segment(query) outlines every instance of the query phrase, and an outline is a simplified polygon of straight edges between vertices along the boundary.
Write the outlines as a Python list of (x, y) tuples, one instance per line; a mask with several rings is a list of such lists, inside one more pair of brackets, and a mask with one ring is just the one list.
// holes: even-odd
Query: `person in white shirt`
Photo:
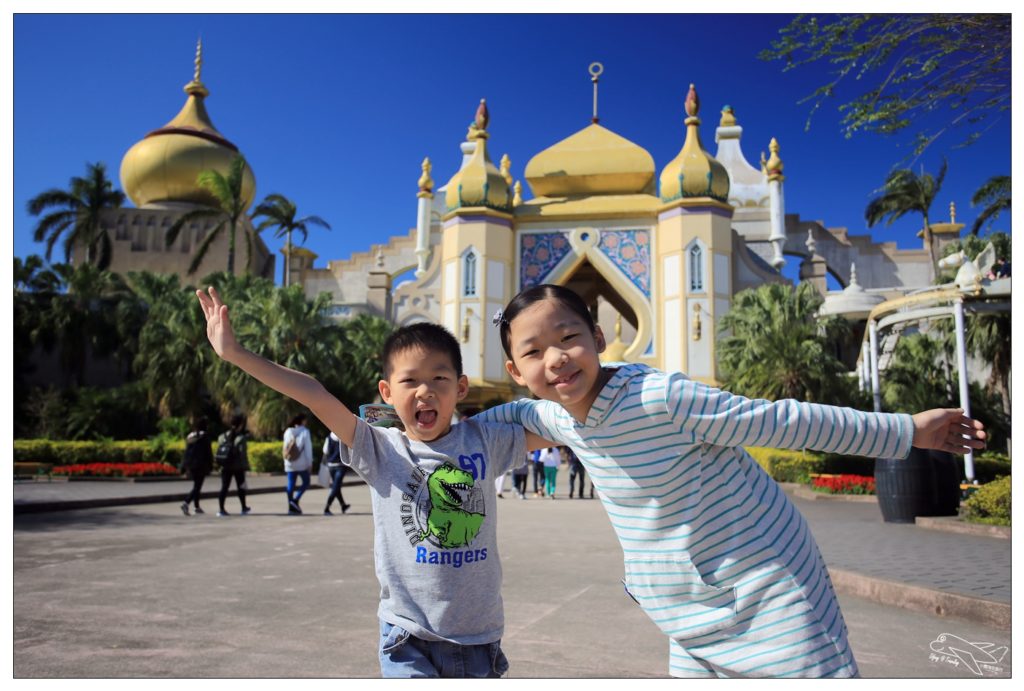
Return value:
[(551, 499), (555, 499), (555, 488), (557, 472), (561, 461), (560, 450), (556, 447), (549, 447), (540, 451), (540, 460), (543, 464), (544, 468), (545, 492)]
[[(301, 413), (293, 418), (283, 436), (284, 465), (287, 476), (287, 490), (288, 510), (289, 514), (302, 514), (299, 503), (302, 496), (308, 488), (310, 483), (310, 470), (312, 466), (312, 446), (310, 433), (305, 424), (307, 419), (306, 415)], [(296, 493), (295, 487), (297, 478), (301, 480), (301, 485)], [(289, 449), (294, 451), (289, 455)]]

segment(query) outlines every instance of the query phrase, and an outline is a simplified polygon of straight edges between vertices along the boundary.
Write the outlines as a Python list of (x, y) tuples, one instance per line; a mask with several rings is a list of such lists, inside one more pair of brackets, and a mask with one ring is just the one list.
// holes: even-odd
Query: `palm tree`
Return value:
[(87, 164), (87, 173), (85, 177), (71, 177), (68, 190), (54, 188), (46, 191), (29, 200), (27, 204), (27, 211), (35, 217), (52, 208), (58, 209), (41, 218), (34, 231), (33, 239), (37, 242), (46, 242), (45, 258), (49, 261), (55, 244), (63, 237), (65, 261), (70, 261), (72, 247), (77, 244), (84, 245), (86, 253), (85, 263), (95, 262), (100, 269), (109, 268), (111, 258), (111, 240), (102, 223), (102, 217), (105, 210), (121, 207), (125, 200), (124, 193), (113, 188), (113, 183), (107, 178), (105, 163)]
[(180, 287), (177, 275), (160, 276), (148, 273), (133, 273), (128, 275), (133, 288), (145, 308), (145, 319), (138, 333), (138, 350), (134, 362), (134, 369), (148, 396), (149, 403), (155, 407), (160, 417), (165, 418), (175, 415), (193, 415), (203, 410), (205, 382), (213, 356), (207, 342), (205, 319), (195, 300), (192, 286)]
[(881, 384), (881, 391), (886, 411), (912, 413), (938, 407), (950, 407), (959, 403), (950, 395), (950, 389), (946, 374), (937, 364), (942, 356), (943, 346), (940, 340), (923, 333), (916, 333), (899, 339), (895, 348), (890, 365), (886, 368)]
[(104, 356), (116, 351), (120, 343), (113, 317), (113, 306), (131, 294), (120, 275), (86, 264), (74, 267), (69, 264), (56, 264), (52, 268), (60, 280), (60, 288), (67, 291), (51, 294), (40, 314), (32, 340), (48, 351), (59, 345), (61, 365), (70, 384), (79, 386), (83, 384), (86, 364), (90, 352), (98, 356)]
[[(217, 201), (218, 207), (196, 209), (183, 215), (168, 229), (165, 240), (167, 248), (172, 245), (186, 224), (196, 221), (208, 219), (217, 219), (217, 223), (200, 245), (196, 249), (194, 257), (188, 269), (188, 274), (194, 274), (200, 265), (211, 245), (223, 231), (227, 231), (229, 235), (227, 270), (229, 274), (234, 274), (235, 244), (236, 232), (241, 221), (245, 216), (248, 202), (243, 195), (242, 189), (246, 162), (242, 155), (237, 155), (232, 160), (226, 177), (216, 170), (205, 170), (198, 175), (197, 183), (211, 193)], [(246, 271), (251, 266), (251, 235), (246, 230), (245, 235), (247, 254)]]
[(301, 232), (305, 243), (308, 236), (307, 224), (318, 225), (330, 231), (330, 225), (319, 216), (307, 216), (296, 219), (297, 209), (293, 201), (277, 193), (268, 195), (253, 213), (253, 220), (260, 216), (264, 216), (265, 220), (254, 229), (258, 233), (269, 227), (277, 227), (275, 238), (286, 237), (286, 259), (283, 282), (285, 286), (290, 285), (290, 258), (292, 246), (291, 238), (293, 232)]
[(976, 236), (982, 226), (987, 222), (994, 221), (1003, 210), (1009, 211), (1011, 207), (1011, 176), (1005, 175), (991, 177), (977, 190), (971, 200), (971, 206), (986, 205), (976, 219), (969, 234)]
[(827, 403), (845, 403), (850, 395), (845, 368), (835, 355), (834, 343), (848, 331), (848, 324), (839, 317), (817, 320), (816, 313), (823, 300), (811, 283), (804, 282), (796, 288), (779, 284), (767, 284), (738, 293), (729, 312), (719, 322), (719, 332), (725, 336), (718, 343), (718, 354), (724, 377), (730, 390), (752, 398), (782, 399), (791, 398)]
[(934, 277), (937, 273), (935, 250), (932, 240), (929, 216), (930, 208), (942, 185), (947, 169), (947, 163), (944, 159), (936, 178), (922, 171), (920, 177), (907, 168), (894, 171), (888, 176), (881, 190), (881, 194), (870, 201), (865, 211), (865, 218), (870, 228), (883, 220), (889, 225), (908, 213), (921, 213), (924, 224), (924, 241), (927, 248)]

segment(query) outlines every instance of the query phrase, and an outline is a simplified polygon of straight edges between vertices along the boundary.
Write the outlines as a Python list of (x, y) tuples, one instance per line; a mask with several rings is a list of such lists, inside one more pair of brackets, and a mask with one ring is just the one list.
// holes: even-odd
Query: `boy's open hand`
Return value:
[(196, 294), (202, 307), (207, 323), (207, 336), (216, 353), (223, 359), (228, 360), (231, 352), (238, 347), (228, 316), (228, 307), (223, 304), (215, 288), (211, 286), (208, 295), (201, 290), (197, 290)]
[(965, 454), (977, 449), (984, 449), (987, 435), (981, 422), (965, 416), (962, 409), (932, 409), (912, 416), (915, 430), (912, 443), (914, 447), (944, 451), (959, 454)]

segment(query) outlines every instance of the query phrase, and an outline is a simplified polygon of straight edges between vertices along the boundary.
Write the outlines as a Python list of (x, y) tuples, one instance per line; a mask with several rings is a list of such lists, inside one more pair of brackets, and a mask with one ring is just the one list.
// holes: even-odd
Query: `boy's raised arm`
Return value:
[(207, 321), (207, 336), (218, 356), (246, 372), (266, 385), (304, 405), (350, 448), (354, 442), (356, 418), (343, 403), (331, 394), (313, 377), (269, 361), (246, 350), (236, 341), (228, 314), (228, 308), (221, 300), (215, 289), (211, 285), (208, 295), (198, 289), (196, 293)]

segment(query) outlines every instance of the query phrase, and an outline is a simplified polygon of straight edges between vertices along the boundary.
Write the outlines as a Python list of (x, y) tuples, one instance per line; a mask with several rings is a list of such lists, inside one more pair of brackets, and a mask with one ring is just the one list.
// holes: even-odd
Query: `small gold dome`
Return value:
[(706, 197), (722, 202), (727, 202), (730, 184), (728, 173), (724, 166), (706, 151), (701, 142), (699, 132), (700, 120), (697, 116), (699, 111), (699, 101), (695, 87), (691, 83), (685, 106), (688, 117), (684, 121), (687, 128), (686, 139), (680, 152), (662, 171), (660, 177), (660, 197), (663, 202), (669, 202), (684, 198), (693, 198)]
[(474, 122), (469, 129), (467, 140), (475, 142), (475, 149), (469, 160), (449, 181), (445, 189), (446, 208), (450, 212), (461, 208), (474, 207), (486, 207), (506, 212), (510, 210), (511, 204), (509, 184), (503, 174), (492, 162), (487, 152), (486, 145), (488, 135), (486, 128), (489, 121), (489, 115), (485, 100), (481, 99)]
[[(226, 175), (231, 161), (239, 152), (238, 147), (226, 139), (213, 125), (205, 109), (204, 100), (209, 92), (200, 80), (201, 60), (201, 41), (197, 48), (194, 79), (183, 88), (188, 97), (180, 112), (166, 125), (151, 132), (129, 149), (122, 160), (120, 174), (122, 189), (137, 207), (160, 202), (185, 202), (216, 206), (217, 202), (210, 193), (198, 185), (197, 178), (202, 171), (212, 169)], [(255, 178), (247, 164), (243, 176), (242, 192), (247, 207), (255, 197)]]
[(525, 176), (535, 196), (557, 197), (579, 195), (624, 194), (654, 194), (655, 163), (650, 154), (640, 146), (597, 124), (592, 124), (535, 155), (526, 166)]

